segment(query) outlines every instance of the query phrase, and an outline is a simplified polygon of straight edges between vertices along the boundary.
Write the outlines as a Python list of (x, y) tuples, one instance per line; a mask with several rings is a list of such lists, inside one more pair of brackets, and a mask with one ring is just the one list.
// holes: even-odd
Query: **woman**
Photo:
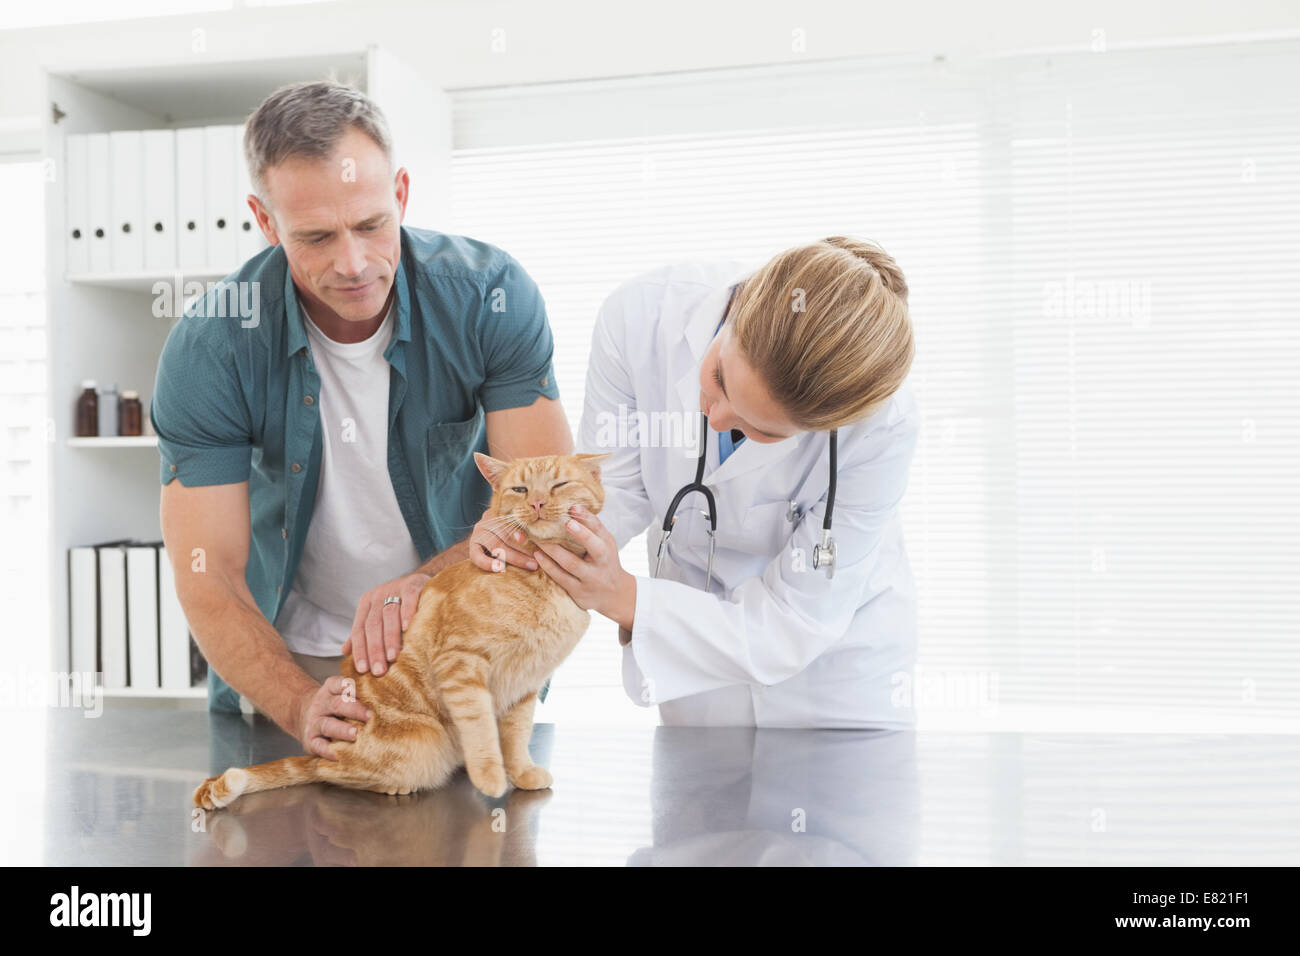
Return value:
[[(684, 264), (662, 268), (622, 284), (602, 305), (593, 336), (578, 450), (612, 453), (601, 469), (607, 499), (600, 516), (576, 514), (573, 531), (588, 547), (585, 559), (550, 545), (536, 555), (540, 568), (560, 583), (579, 604), (619, 623), (625, 692), (640, 705), (658, 704), (664, 724), (850, 728), (912, 726), (911, 675), (915, 658), (915, 594), (897, 512), (918, 433), (919, 413), (906, 377), (915, 352), (904, 277), (891, 256), (869, 242), (833, 237), (785, 251), (756, 271), (737, 264)], [(678, 490), (695, 478), (700, 440), (706, 440), (704, 482), (716, 496), (717, 527), (711, 591), (705, 499), (695, 492), (679, 508), (658, 576), (633, 576), (620, 566), (618, 550), (645, 529), (653, 573), (664, 514)], [(833, 505), (833, 575), (817, 556), (830, 484), (830, 430), (836, 430), (837, 482)], [(506, 560), (522, 563), (526, 556), (511, 550)]]

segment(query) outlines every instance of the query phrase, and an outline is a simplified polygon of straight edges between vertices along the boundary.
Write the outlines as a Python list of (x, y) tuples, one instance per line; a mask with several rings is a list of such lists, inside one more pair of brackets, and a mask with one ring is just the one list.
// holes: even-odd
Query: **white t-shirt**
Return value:
[(310, 342), (312, 358), (321, 381), (318, 403), (323, 435), (322, 464), (314, 508), (296, 576), (275, 623), (290, 651), (315, 656), (337, 656), (349, 635), (362, 593), (415, 570), (420, 559), (396, 500), (387, 464), (388, 416), (391, 367), (383, 355), (395, 332), (395, 300), (377, 331), (365, 341), (343, 344), (329, 339), (308, 317), (299, 297), (299, 307)]

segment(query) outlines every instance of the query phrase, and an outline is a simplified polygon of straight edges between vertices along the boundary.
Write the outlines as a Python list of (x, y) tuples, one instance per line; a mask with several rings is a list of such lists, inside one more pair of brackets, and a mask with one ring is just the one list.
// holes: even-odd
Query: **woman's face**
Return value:
[(738, 427), (748, 439), (761, 443), (771, 443), (791, 437), (799, 431), (770, 396), (765, 386), (741, 355), (728, 320), (714, 338), (702, 361), (700, 375), (700, 407), (708, 418), (710, 427), (718, 432)]

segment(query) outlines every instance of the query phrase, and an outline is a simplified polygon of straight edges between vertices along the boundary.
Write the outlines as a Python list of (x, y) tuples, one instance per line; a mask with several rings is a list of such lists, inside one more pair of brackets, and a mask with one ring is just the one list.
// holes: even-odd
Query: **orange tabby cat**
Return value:
[[(441, 571), (426, 583), (396, 659), (382, 677), (356, 671), (351, 655), (343, 660), (342, 675), (355, 682), (356, 697), (372, 711), (369, 722), (350, 720), (358, 729), (356, 742), (330, 741), (337, 761), (311, 756), (292, 757), (243, 769), (233, 768), (202, 783), (193, 794), (194, 805), (209, 809), (225, 807), (242, 794), (317, 781), (395, 795), (439, 787), (462, 765), (478, 790), (493, 798), (506, 793), (507, 779), (520, 789), (533, 790), (551, 786), (549, 771), (532, 763), (528, 750), (537, 691), (577, 644), (590, 618), (547, 573), (508, 566), (501, 572), (485, 572), (466, 559)], [(504, 529), (524, 531), (527, 539), (516, 549), (534, 553), (537, 541), (554, 542), (581, 556), (586, 552), (564, 529), (569, 507), (577, 503), (598, 514), (604, 501), (599, 464), (608, 454), (536, 457), (507, 463), (476, 452), (477, 466), (494, 488), (490, 509)]]

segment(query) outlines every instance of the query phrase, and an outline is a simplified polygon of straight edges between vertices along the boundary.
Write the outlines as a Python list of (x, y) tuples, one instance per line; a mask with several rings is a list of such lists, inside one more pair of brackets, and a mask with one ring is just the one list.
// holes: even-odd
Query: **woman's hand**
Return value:
[(490, 509), (485, 511), (469, 537), (469, 559), (482, 570), (497, 572), (503, 571), (507, 563), (527, 570), (536, 570), (539, 566), (528, 553), (518, 550), (506, 543), (506, 539), (510, 534), (510, 526), (506, 519), (493, 514)]
[(633, 624), (636, 596), (636, 578), (621, 567), (615, 540), (598, 518), (578, 504), (570, 508), (571, 517), (566, 524), (569, 534), (586, 548), (586, 557), (579, 557), (556, 543), (540, 543), (536, 555), (541, 569), (560, 585), (581, 608), (594, 610), (616, 622), (630, 632)]

